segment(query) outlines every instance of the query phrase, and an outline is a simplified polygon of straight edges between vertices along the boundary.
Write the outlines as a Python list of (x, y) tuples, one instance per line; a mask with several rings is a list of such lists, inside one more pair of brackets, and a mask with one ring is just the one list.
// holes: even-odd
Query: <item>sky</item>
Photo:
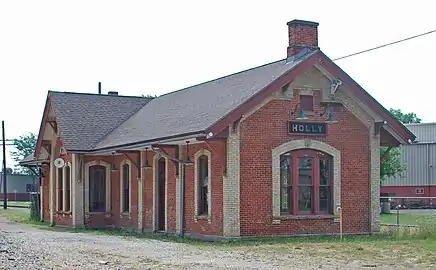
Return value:
[[(337, 0), (287, 1), (278, 0), (272, 1), (196, 1), (192, 0), (176, 1), (118, 1), (104, 0), (82, 1), (23, 1), (0, 1), (0, 119), (5, 121), (7, 138), (14, 138), (29, 132), (38, 132), (48, 90), (97, 93), (98, 82), (102, 82), (103, 93), (118, 91), (120, 95), (159, 95), (246, 69), (285, 58), (288, 41), (286, 22), (295, 19), (309, 20), (319, 22), (319, 47), (332, 59), (425, 32), (436, 29), (432, 1), (341, 1)], [(341, 67), (386, 108), (397, 108), (407, 112), (414, 112), (425, 122), (435, 122), (434, 105), (436, 48), (436, 33), (335, 62)], [(8, 168), (13, 162), (9, 155), (12, 147), (8, 146)]]

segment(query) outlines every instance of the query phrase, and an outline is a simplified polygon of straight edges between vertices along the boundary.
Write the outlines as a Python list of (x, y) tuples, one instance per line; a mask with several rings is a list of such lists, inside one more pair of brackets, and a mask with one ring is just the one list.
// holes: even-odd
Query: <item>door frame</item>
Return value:
[(165, 222), (164, 227), (164, 231), (168, 231), (168, 220), (167, 216), (168, 208), (168, 159), (160, 154), (156, 154), (153, 158), (153, 230), (154, 232), (158, 231), (158, 221), (159, 215), (158, 211), (159, 205), (159, 200), (158, 193), (159, 195), (158, 184), (158, 180), (159, 175), (158, 170), (159, 160), (164, 157), (165, 163), (165, 188), (164, 195), (165, 193), (164, 204), (164, 218)]

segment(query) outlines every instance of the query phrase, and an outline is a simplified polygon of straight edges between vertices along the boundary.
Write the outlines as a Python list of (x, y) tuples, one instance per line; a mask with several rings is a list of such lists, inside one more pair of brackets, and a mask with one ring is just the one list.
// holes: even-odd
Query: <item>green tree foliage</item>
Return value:
[(148, 94), (146, 95), (142, 95), (142, 97), (150, 99), (153, 99), (159, 97), (156, 95), (152, 95)]
[(417, 123), (421, 123), (422, 120), (420, 118), (419, 119), (415, 113), (404, 113), (399, 109), (392, 109), (392, 108), (388, 111), (400, 121), (405, 124)]
[[(407, 170), (407, 167), (400, 162), (401, 151), (399, 147), (392, 148), (387, 154), (385, 154), (389, 147), (381, 147), (380, 152), (381, 157), (385, 156), (381, 161), (380, 173), (380, 177), (381, 181), (382, 181), (388, 178), (393, 177)], [(395, 117), (404, 124), (417, 123), (421, 123), (422, 120), (414, 113), (404, 113), (399, 109), (392, 109), (392, 108), (388, 111)]]
[[(29, 155), (34, 153), (36, 148), (37, 138), (35, 134), (33, 133), (29, 133), (14, 139), (13, 142), (15, 149), (15, 150), (10, 152), (13, 158), (17, 163), (21, 161), (26, 157)], [(16, 173), (27, 174), (32, 174), (31, 170), (28, 169), (23, 167), (19, 167), (16, 171)]]
[(7, 167), (6, 170), (6, 174), (13, 174), (14, 173), (12, 168)]

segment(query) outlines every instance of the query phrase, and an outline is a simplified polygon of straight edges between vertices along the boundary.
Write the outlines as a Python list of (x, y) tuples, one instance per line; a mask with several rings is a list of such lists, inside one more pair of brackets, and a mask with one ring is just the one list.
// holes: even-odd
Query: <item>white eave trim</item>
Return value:
[(90, 155), (112, 155), (114, 151), (122, 150), (126, 150), (137, 151), (144, 150), (145, 147), (149, 147), (151, 151), (151, 146), (156, 144), (181, 145), (186, 145), (186, 141), (189, 141), (189, 145), (204, 142), (196, 139), (199, 137), (204, 137), (207, 135), (203, 133), (198, 133), (193, 135), (187, 136), (178, 137), (170, 139), (160, 140), (144, 143), (139, 143), (134, 145), (128, 146), (116, 146), (112, 148), (101, 150), (89, 151), (74, 151), (68, 150), (69, 152), (74, 153)]

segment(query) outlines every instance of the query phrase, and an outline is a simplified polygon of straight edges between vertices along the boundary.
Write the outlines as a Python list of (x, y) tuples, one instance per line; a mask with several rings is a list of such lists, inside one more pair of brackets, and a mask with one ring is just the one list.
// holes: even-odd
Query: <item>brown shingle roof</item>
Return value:
[(93, 148), (96, 144), (150, 101), (150, 99), (139, 97), (130, 97), (111, 95), (104, 95), (81, 93), (74, 93), (49, 91), (49, 95), (56, 118), (65, 147), (69, 150), (88, 150)]
[(74, 151), (89, 151), (103, 149), (145, 141), (203, 131), (224, 117), (258, 93), (278, 78), (312, 55), (315, 51), (305, 50), (295, 57), (274, 62), (193, 86), (157, 97), (151, 100), (141, 97), (133, 97), (49, 91), (49, 96), (60, 130), (61, 137), (67, 150)]
[(161, 96), (152, 100), (129, 119), (114, 130), (104, 139), (95, 146), (94, 150), (145, 141), (197, 132), (202, 132), (225, 116), (252, 97), (278, 78), (314, 53), (310, 51), (306, 51), (292, 59), (282, 60), (247, 70), (214, 80), (193, 86)]

